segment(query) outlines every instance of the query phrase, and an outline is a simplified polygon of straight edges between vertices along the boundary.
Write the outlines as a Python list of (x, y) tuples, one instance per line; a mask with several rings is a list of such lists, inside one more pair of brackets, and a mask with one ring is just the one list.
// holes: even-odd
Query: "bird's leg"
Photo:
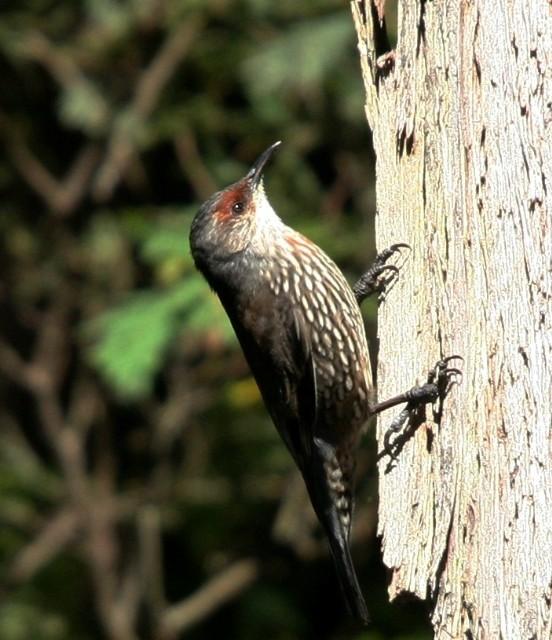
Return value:
[(377, 255), (372, 265), (368, 271), (362, 275), (353, 287), (353, 291), (358, 304), (360, 305), (367, 297), (377, 292), (380, 294), (380, 300), (384, 297), (385, 293), (395, 281), (399, 273), (399, 269), (396, 265), (386, 264), (387, 260), (394, 254), (400, 252), (401, 249), (406, 248), (410, 249), (409, 245), (405, 243), (397, 243), (389, 247)]
[(392, 436), (399, 433), (407, 420), (423, 405), (435, 402), (439, 398), (444, 398), (457, 380), (456, 376), (462, 376), (462, 371), (457, 368), (449, 367), (448, 363), (454, 359), (462, 359), (461, 356), (451, 356), (439, 360), (430, 372), (426, 383), (412, 388), (406, 392), (371, 406), (371, 411), (374, 415), (399, 404), (406, 403), (406, 407), (395, 417), (387, 429), (384, 438), (384, 451), (390, 452)]

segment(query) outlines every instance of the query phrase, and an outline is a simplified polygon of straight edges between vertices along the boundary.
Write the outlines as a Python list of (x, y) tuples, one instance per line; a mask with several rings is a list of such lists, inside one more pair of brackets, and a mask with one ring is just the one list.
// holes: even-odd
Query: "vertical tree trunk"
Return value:
[[(397, 51), (387, 55), (379, 48), (384, 0), (352, 1), (367, 98), (366, 110), (377, 157), (377, 242), (379, 250), (399, 240), (411, 244), (412, 252), (398, 283), (379, 310), (378, 396), (381, 400), (411, 386), (441, 355), (462, 354), (464, 379), (446, 398), (439, 424), (428, 407), (425, 421), (407, 443), (390, 471), (387, 457), (380, 462), (379, 532), (382, 537), (384, 562), (392, 569), (391, 598), (404, 591), (432, 599), (435, 637), (516, 640), (552, 638), (552, 97), (552, 5), (546, 0), (440, 0), (404, 0), (399, 3)], [(383, 415), (377, 428), (380, 442), (391, 417)]]

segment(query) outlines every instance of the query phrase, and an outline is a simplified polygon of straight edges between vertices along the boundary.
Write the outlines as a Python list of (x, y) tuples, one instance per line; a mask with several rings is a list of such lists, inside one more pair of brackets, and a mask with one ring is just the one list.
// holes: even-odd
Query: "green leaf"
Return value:
[(105, 132), (109, 117), (109, 106), (100, 92), (91, 81), (83, 79), (73, 83), (62, 93), (59, 105), (60, 119), (70, 127), (73, 127), (93, 136)]
[(160, 365), (164, 353), (175, 332), (173, 303), (164, 291), (160, 293), (149, 291), (132, 295), (128, 301), (116, 309), (103, 314), (88, 326), (89, 330), (97, 335), (97, 341), (91, 352), (91, 361), (100, 371), (116, 392), (125, 397), (135, 397), (148, 391), (153, 375)]
[(90, 18), (98, 24), (111, 30), (116, 33), (123, 33), (129, 25), (131, 14), (128, 10), (126, 3), (122, 3), (111, 0), (86, 0), (85, 5)]
[(259, 48), (259, 53), (246, 60), (242, 68), (242, 76), (249, 91), (253, 96), (259, 96), (294, 90), (300, 93), (318, 90), (327, 73), (338, 68), (338, 61), (346, 52), (352, 40), (352, 24), (348, 15), (341, 13), (310, 20), (290, 28), (280, 36), (274, 39), (267, 45)]
[(191, 272), (184, 281), (166, 290), (150, 290), (134, 294), (118, 307), (102, 314), (84, 326), (85, 334), (92, 342), (89, 352), (89, 360), (100, 372), (117, 394), (126, 399), (133, 399), (150, 392), (154, 375), (159, 371), (169, 346), (183, 328), (200, 333), (210, 330), (216, 330), (225, 342), (234, 338), (229, 323), (199, 274)]
[(31, 638), (35, 640), (63, 640), (68, 637), (68, 630), (65, 622), (61, 616), (33, 605), (11, 601), (0, 606), (0, 637), (4, 640), (27, 640)]
[(143, 241), (141, 245), (141, 255), (145, 261), (153, 265), (158, 265), (166, 260), (179, 259), (188, 266), (193, 265), (188, 242), (188, 237), (190, 225), (189, 220), (184, 219), (180, 216), (175, 220), (169, 220), (153, 228), (148, 236)]

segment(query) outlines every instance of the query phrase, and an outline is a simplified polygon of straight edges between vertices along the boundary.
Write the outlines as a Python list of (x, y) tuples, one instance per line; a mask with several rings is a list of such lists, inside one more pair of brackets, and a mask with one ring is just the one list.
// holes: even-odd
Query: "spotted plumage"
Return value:
[(263, 167), (276, 145), (272, 145), (259, 159), (245, 178), (216, 194), (201, 207), (192, 224), (190, 242), (195, 263), (220, 298), (231, 321), (273, 421), (301, 471), (314, 508), (328, 538), (342, 588), (351, 611), (363, 621), (367, 621), (367, 610), (354, 570), (349, 549), (353, 504), (354, 454), (364, 425), (370, 414), (371, 373), (364, 327), (355, 296), (338, 267), (319, 247), (283, 223), (273, 210), (265, 195), (261, 177)]

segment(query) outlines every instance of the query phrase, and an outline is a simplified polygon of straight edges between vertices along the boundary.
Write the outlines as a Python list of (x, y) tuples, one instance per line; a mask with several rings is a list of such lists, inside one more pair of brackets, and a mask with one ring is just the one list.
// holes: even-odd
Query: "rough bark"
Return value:
[[(412, 385), (441, 355), (462, 354), (464, 379), (445, 399), (440, 417), (428, 407), (424, 421), (405, 445), (391, 469), (388, 458), (381, 459), (379, 525), (385, 564), (391, 568), (390, 598), (407, 591), (432, 600), (435, 638), (515, 639), (552, 638), (552, 105), (552, 7), (547, 1), (481, 0), (447, 1), (405, 0), (399, 4), (397, 49), (386, 53), (378, 13), (384, 10), (382, 1), (352, 1), (367, 98), (366, 110), (377, 158), (377, 245), (380, 250), (396, 241), (409, 242), (413, 250), (397, 284), (379, 310), (378, 397), (382, 400)], [(391, 418), (385, 414), (378, 423), (379, 442)]]

